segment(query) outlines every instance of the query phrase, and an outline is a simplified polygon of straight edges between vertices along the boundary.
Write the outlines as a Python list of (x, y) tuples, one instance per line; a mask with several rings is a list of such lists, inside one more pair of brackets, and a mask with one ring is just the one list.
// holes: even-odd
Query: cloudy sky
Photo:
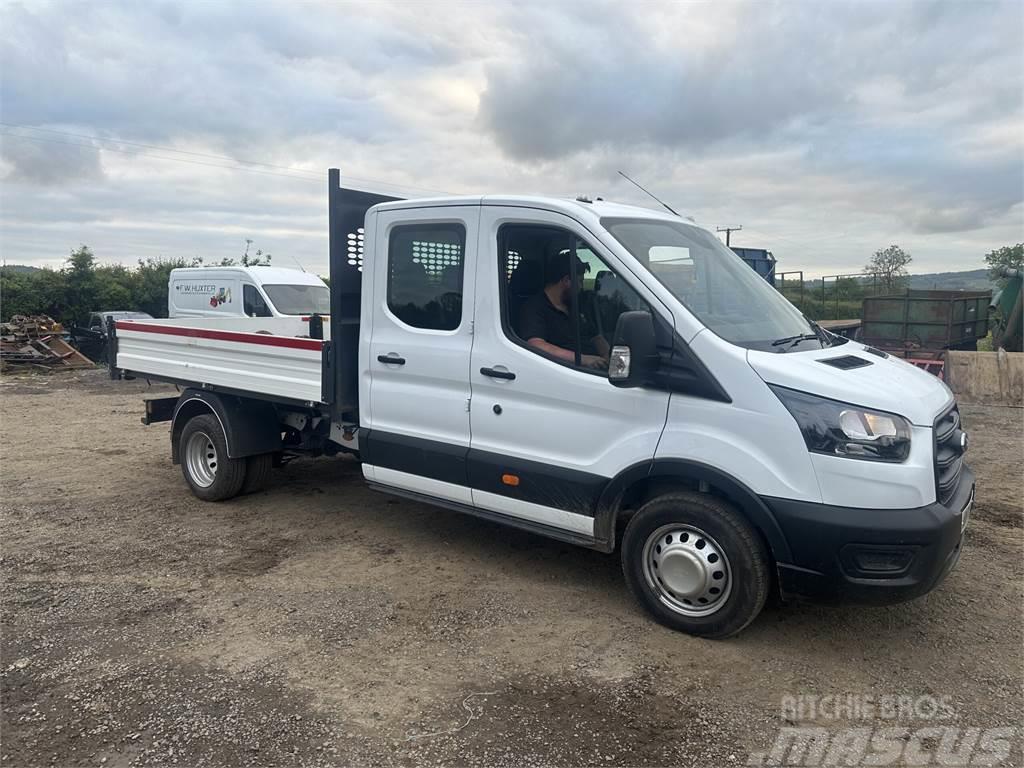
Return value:
[(3, 2), (0, 6), (0, 246), (5, 262), (56, 265), (80, 242), (90, 245), (102, 261), (130, 262), (149, 256), (238, 256), (250, 238), (284, 267), (296, 261), (326, 272), (326, 167), (338, 166), (357, 187), (400, 194), (523, 192), (567, 196), (582, 193), (646, 205), (647, 201), (615, 173), (621, 168), (705, 227), (743, 225), (732, 244), (771, 248), (783, 267), (818, 274), (857, 270), (874, 250), (895, 242), (914, 254), (914, 272), (980, 268), (984, 252), (1024, 237), (1024, 2), (782, 2), (727, 3), (561, 2), (469, 3), (101, 2)]

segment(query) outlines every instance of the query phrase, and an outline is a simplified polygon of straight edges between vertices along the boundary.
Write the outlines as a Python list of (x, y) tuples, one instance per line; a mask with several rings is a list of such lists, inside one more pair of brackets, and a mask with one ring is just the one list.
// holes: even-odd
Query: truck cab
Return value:
[(248, 321), (149, 332), (129, 322), (118, 323), (117, 374), (156, 376), (187, 386), (180, 399), (146, 410), (172, 421), (172, 453), (194, 494), (214, 501), (244, 491), (248, 471), (263, 479), (270, 454), (347, 452), (357, 456), (370, 487), (622, 556), (625, 581), (641, 605), (665, 625), (709, 638), (734, 635), (756, 617), (771, 591), (790, 597), (885, 604), (910, 599), (933, 589), (956, 563), (974, 496), (974, 478), (964, 460), (967, 443), (953, 396), (943, 382), (901, 360), (818, 328), (709, 232), (666, 213), (608, 202), (512, 196), (394, 200), (340, 189), (331, 173), (331, 314), (322, 331)]
[(232, 266), (228, 267), (206, 267), (178, 268), (171, 271), (168, 282), (168, 314), (169, 318), (186, 317), (279, 317), (310, 315), (316, 313), (326, 314), (329, 310), (329, 291), (323, 280), (316, 275), (299, 270), (265, 266)]

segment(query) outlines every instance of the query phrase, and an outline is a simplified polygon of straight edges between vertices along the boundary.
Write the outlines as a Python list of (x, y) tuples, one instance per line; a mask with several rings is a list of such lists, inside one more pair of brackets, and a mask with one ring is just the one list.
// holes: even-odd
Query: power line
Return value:
[(716, 232), (726, 232), (726, 245), (729, 246), (730, 244), (730, 236), (732, 231), (738, 231), (742, 230), (742, 225), (734, 227), (717, 227)]
[[(194, 157), (223, 161), (232, 164), (227, 166), (159, 155), (141, 151), (135, 152), (119, 148), (22, 135), (5, 130), (1, 134), (32, 141), (57, 143), (88, 148), (97, 151), (108, 151), (207, 166), (301, 179), (322, 183), (322, 176), (314, 171), (308, 171), (287, 166), (249, 160), (240, 160), (231, 157), (178, 149), (171, 147), (93, 136), (86, 134), (37, 127), (0, 121), (0, 125), (12, 128), (43, 132), (96, 142), (113, 143)], [(437, 189), (391, 183), (382, 180), (343, 175), (345, 180), (395, 188), (447, 195), (451, 193)], [(288, 172), (280, 173), (249, 168), (245, 166), (257, 166)]]

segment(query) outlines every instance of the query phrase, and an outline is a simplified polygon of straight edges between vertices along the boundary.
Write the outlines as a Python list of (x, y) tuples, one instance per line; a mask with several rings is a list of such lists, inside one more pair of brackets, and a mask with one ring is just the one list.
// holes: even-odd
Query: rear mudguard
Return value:
[(185, 389), (181, 394), (172, 419), (171, 441), (173, 463), (178, 464), (180, 460), (178, 444), (181, 431), (187, 421), (195, 416), (212, 413), (218, 420), (225, 435), (229, 458), (241, 458), (254, 455), (279, 452), (282, 448), (281, 433), (278, 414), (274, 406), (268, 402), (193, 389)]

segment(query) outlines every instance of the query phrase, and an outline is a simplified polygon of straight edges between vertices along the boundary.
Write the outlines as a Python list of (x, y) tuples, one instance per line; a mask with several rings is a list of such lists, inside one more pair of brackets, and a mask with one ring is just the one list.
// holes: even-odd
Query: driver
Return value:
[[(559, 250), (557, 246), (549, 246), (545, 265), (543, 290), (526, 300), (520, 309), (519, 328), (521, 337), (531, 346), (549, 355), (570, 363), (575, 363), (575, 328), (571, 317), (572, 285), (570, 265), (571, 250)], [(585, 367), (597, 369), (608, 368), (609, 345), (588, 320), (580, 313), (581, 364)], [(589, 266), (577, 257), (577, 276), (589, 271)]]

